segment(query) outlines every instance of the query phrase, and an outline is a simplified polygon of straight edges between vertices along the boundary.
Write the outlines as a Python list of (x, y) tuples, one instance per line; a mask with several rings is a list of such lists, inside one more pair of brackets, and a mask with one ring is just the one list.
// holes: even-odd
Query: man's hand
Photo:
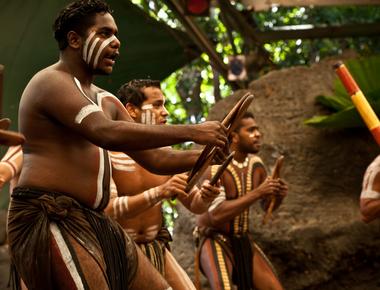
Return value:
[(185, 174), (178, 174), (176, 175), (175, 175), (171, 178), (165, 183), (160, 186), (159, 186), (158, 190), (162, 199), (167, 199), (179, 196), (187, 196), (187, 193), (185, 192), (185, 188), (187, 184), (186, 179), (187, 181), (187, 175)]
[(206, 203), (211, 203), (220, 193), (219, 186), (214, 186), (210, 185), (209, 180), (205, 180), (202, 185), (200, 192), (202, 200)]
[(226, 134), (227, 130), (226, 127), (217, 121), (209, 121), (199, 124), (195, 125), (196, 129), (194, 133), (193, 141), (199, 144), (206, 145), (212, 145), (216, 146), (220, 148), (224, 148), (227, 142), (227, 138)]
[[(285, 189), (284, 184), (283, 186), (279, 179), (272, 179), (271, 177), (267, 177), (262, 184), (261, 184), (254, 190), (251, 192), (258, 194), (259, 198), (262, 198), (273, 195), (275, 196), (279, 196), (283, 194)], [(287, 191), (287, 186), (286, 188), (286, 193)]]

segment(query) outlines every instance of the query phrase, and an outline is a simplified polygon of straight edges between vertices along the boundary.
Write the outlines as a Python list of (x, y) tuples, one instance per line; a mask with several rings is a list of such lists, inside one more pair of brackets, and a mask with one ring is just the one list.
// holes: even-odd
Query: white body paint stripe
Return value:
[(85, 42), (83, 49), (83, 58), (86, 63), (87, 61), (87, 53), (88, 45), (91, 39), (92, 39), (96, 32), (94, 30), (88, 37)]
[(135, 163), (135, 161), (130, 159), (122, 159), (122, 157), (117, 157), (111, 156), (111, 160), (114, 162), (118, 163), (119, 164), (130, 165), (134, 165)]
[(95, 112), (101, 112), (101, 110), (98, 106), (93, 104), (89, 104), (81, 108), (81, 109), (75, 117), (75, 123), (80, 124), (86, 117)]
[(124, 165), (120, 165), (113, 163), (113, 168), (117, 170), (129, 172), (133, 172), (135, 171), (135, 167), (133, 166)]
[(361, 198), (376, 199), (380, 199), (380, 193), (373, 190), (365, 190), (367, 191), (362, 191), (361, 196)]
[(208, 210), (210, 212), (216, 208), (222, 203), (226, 200), (226, 194), (225, 189), (222, 185), (220, 188), (220, 193), (213, 201), (209, 207)]
[(84, 290), (84, 286), (75, 264), (68, 247), (62, 235), (60, 230), (57, 225), (53, 222), (51, 223), (50, 224), (50, 229), (53, 236), (57, 244), (63, 260), (76, 286), (78, 290)]
[(97, 65), (98, 61), (99, 58), (101, 53), (107, 45), (108, 45), (113, 41), (117, 39), (115, 35), (112, 36), (105, 40), (103, 42), (99, 48), (94, 60), (94, 63), (93, 68), (95, 69)]
[(87, 64), (89, 64), (92, 57), (92, 55), (94, 51), (96, 45), (99, 41), (101, 39), (97, 38), (96, 38), (92, 44), (89, 50), (87, 57)]
[(147, 104), (145, 105), (144, 105), (140, 108), (143, 110), (153, 109), (153, 105), (151, 104)]
[(380, 156), (377, 156), (374, 161), (370, 164), (365, 173), (362, 186), (362, 190), (360, 198), (379, 199), (380, 199), (380, 192), (373, 190), (373, 186), (374, 180), (377, 175), (380, 171)]
[[(99, 147), (99, 168), (97, 180), (97, 192), (95, 202), (93, 206), (96, 209), (99, 205), (103, 196), (103, 186), (104, 170), (105, 172), (104, 165), (104, 155), (103, 149)], [(111, 175), (112, 177), (112, 172)]]

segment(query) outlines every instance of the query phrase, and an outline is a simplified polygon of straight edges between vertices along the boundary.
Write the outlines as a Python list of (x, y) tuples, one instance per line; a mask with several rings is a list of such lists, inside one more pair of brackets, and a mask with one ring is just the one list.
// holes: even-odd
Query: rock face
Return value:
[[(362, 290), (371, 290), (380, 289), (380, 221), (376, 221), (368, 225), (360, 221), (359, 200), (362, 179), (365, 169), (378, 153), (379, 149), (366, 129), (344, 130), (323, 130), (304, 126), (303, 121), (324, 110), (315, 103), (315, 97), (322, 94), (329, 95), (333, 94), (333, 84), (336, 77), (331, 65), (337, 61), (332, 59), (307, 67), (295, 67), (272, 72), (251, 83), (249, 90), (254, 93), (255, 98), (249, 110), (254, 114), (263, 134), (263, 145), (260, 154), (270, 171), (277, 156), (282, 153), (285, 157), (282, 176), (289, 183), (289, 194), (280, 208), (275, 214), (272, 222), (264, 226), (261, 223), (263, 215), (258, 207), (254, 205), (251, 212), (251, 228), (259, 244), (270, 258), (277, 270), (285, 288), (291, 290), (337, 290), (341, 289)], [(193, 262), (191, 232), (194, 219), (184, 208), (179, 208), (179, 215), (174, 232), (173, 253), (192, 278)], [(216, 104), (209, 115), (209, 119), (221, 120), (237, 101), (243, 92), (238, 93)], [(204, 280), (204, 289), (209, 289)]]

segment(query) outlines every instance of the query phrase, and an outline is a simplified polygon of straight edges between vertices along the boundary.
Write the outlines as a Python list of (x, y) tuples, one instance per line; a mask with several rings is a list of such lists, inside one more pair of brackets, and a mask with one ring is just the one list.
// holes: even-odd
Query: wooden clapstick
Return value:
[(210, 181), (210, 185), (214, 186), (221, 176), (232, 160), (234, 156), (235, 152), (234, 150), (233, 152), (229, 154), (229, 155), (225, 160), (221, 166), (220, 165), (217, 171), (211, 179)]
[[(276, 179), (280, 177), (280, 171), (282, 167), (283, 163), (284, 157), (283, 155), (280, 155), (277, 159), (273, 170), (271, 178), (274, 179)], [(272, 216), (272, 212), (274, 207), (276, 198), (273, 196), (272, 195), (269, 206), (263, 220), (263, 224), (266, 224), (271, 217)]]
[[(206, 169), (211, 163), (215, 155), (217, 150), (216, 146), (206, 145), (191, 171), (187, 180), (188, 185), (184, 191), (189, 192), (192, 188), (198, 181), (201, 177)], [(233, 130), (237, 125), (240, 119), (246, 111), (251, 103), (253, 99), (253, 95), (250, 93), (248, 93), (243, 96), (224, 119), (221, 123), (227, 128), (227, 138)]]
[(11, 146), (19, 145), (25, 142), (25, 139), (23, 135), (19, 133), (11, 131), (4, 130), (0, 129), (0, 145)]

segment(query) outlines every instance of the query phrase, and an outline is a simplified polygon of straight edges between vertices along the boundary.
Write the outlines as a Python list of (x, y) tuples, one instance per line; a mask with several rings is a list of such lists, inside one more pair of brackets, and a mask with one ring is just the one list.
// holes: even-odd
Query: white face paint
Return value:
[[(88, 64), (95, 70), (98, 64), (99, 58), (104, 49), (113, 41), (117, 39), (115, 35), (113, 35), (106, 39), (102, 40), (98, 37), (95, 37), (96, 32), (94, 31), (89, 34), (89, 35), (86, 40), (83, 49), (83, 60)], [(101, 43), (96, 49), (96, 47), (99, 41)]]
[(249, 135), (249, 138), (254, 138), (255, 136), (253, 133)]
[(141, 118), (141, 123), (149, 125), (155, 125), (156, 123), (156, 116), (152, 109), (153, 109), (153, 105), (151, 104), (146, 104), (141, 107), (142, 111)]

